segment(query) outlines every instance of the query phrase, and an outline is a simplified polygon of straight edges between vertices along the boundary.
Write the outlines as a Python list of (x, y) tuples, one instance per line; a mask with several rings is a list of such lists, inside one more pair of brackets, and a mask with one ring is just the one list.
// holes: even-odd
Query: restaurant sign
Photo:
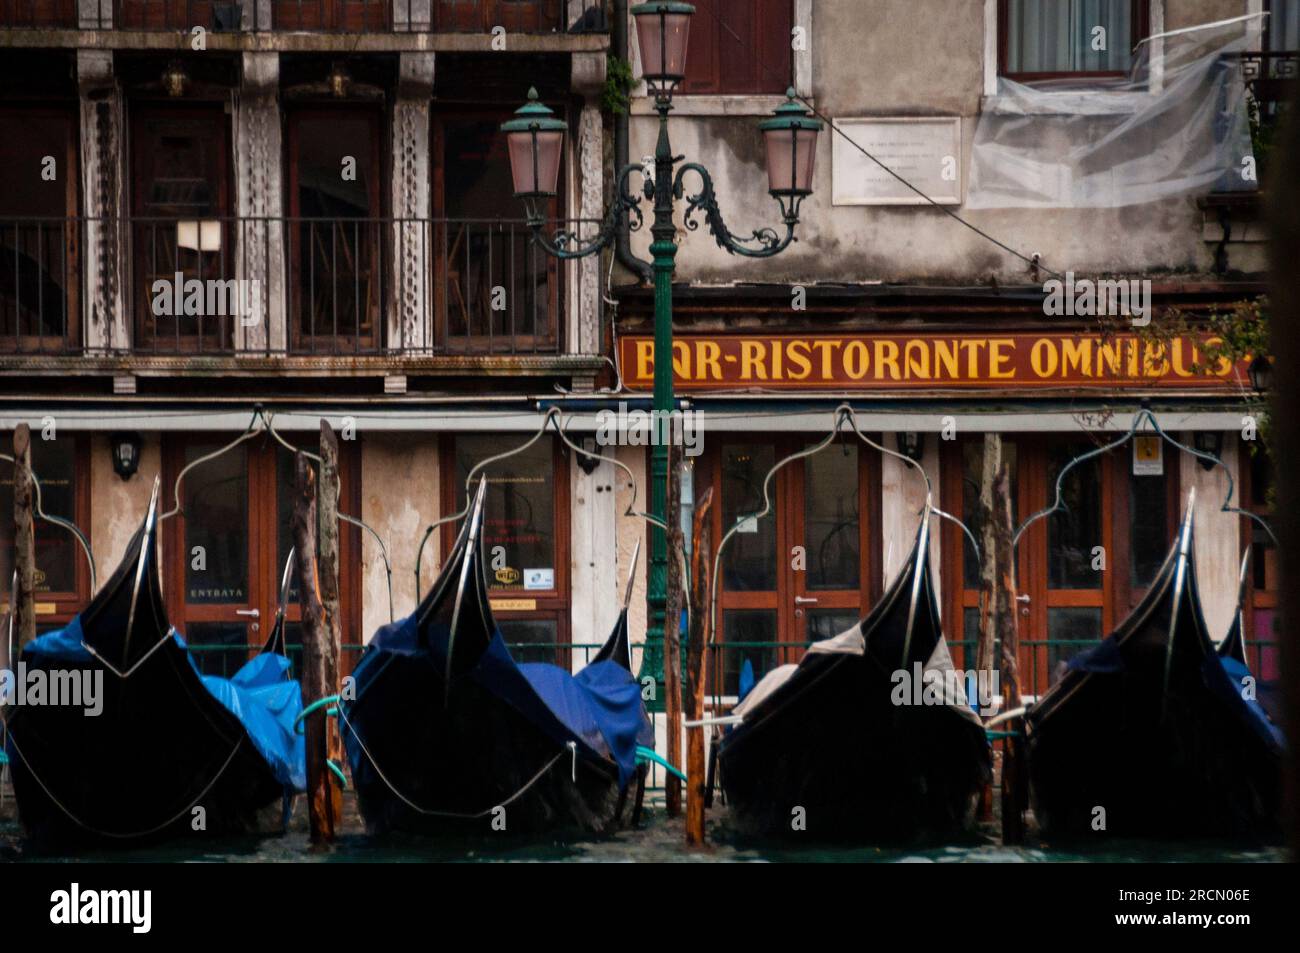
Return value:
[[(1247, 379), (1245, 362), (1235, 366), (1224, 357), (1213, 361), (1202, 348), (1218, 343), (1217, 337), (1179, 336), (1164, 342), (1131, 335), (1013, 333), (999, 336), (959, 334), (854, 334), (835, 335), (679, 336), (674, 340), (674, 386), (682, 392), (712, 390), (823, 390), (983, 388), (987, 389), (1060, 388), (1222, 388)], [(651, 389), (654, 372), (653, 337), (630, 336), (619, 339), (623, 380), (633, 389)]]

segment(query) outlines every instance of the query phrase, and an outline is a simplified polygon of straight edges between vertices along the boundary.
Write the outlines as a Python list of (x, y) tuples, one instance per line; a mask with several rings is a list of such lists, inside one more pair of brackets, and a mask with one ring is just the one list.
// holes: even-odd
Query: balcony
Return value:
[(204, 26), (214, 33), (261, 32), (266, 31), (372, 33), (392, 32), (487, 33), (500, 26), (509, 34), (600, 33), (609, 31), (604, 0), (246, 0), (240, 2), (229, 0), (0, 0), (0, 28), (55, 30), (189, 31), (195, 26)]
[[(445, 367), (485, 359), (503, 373), (522, 359), (565, 360), (566, 303), (577, 266), (560, 263), (535, 244), (523, 222), (498, 220), (361, 218), (135, 218), (116, 220), (76, 218), (0, 219), (0, 363), (12, 368), (82, 366), (64, 361), (33, 361), (33, 357), (95, 359), (177, 358), (157, 366), (181, 368), (228, 357), (245, 368), (275, 370), (277, 358), (304, 365), (314, 358), (342, 360), (348, 366), (438, 358)], [(591, 232), (596, 223), (566, 223)]]

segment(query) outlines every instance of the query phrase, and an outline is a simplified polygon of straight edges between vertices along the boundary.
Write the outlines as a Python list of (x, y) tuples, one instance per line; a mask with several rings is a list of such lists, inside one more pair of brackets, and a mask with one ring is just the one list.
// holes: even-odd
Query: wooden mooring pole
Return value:
[[(684, 541), (680, 520), (673, 520), (671, 514), (681, 513), (680, 448), (676, 442), (670, 442), (668, 450), (668, 469), (667, 513), (671, 515), (667, 538), (668, 555), (666, 609), (664, 627), (664, 668), (666, 759), (675, 768), (681, 769), (681, 742), (683, 697), (681, 679), (680, 619), (683, 606), (684, 584), (680, 555), (684, 550)], [(679, 817), (682, 807), (681, 781), (674, 775), (668, 772), (665, 778), (665, 806), (668, 817)]]
[[(326, 694), (337, 692), (340, 683), (341, 629), (339, 499), (340, 495), (339, 448), (337, 437), (327, 420), (320, 421), (320, 470), (318, 514), (318, 570), (320, 578), (320, 591), (326, 627), (323, 649), (323, 676)], [(341, 766), (344, 762), (342, 738), (337, 719), (326, 718), (326, 752), (329, 759)]]
[[(979, 632), (976, 653), (977, 686), (983, 678), (985, 686), (994, 684), (991, 676), (997, 665), (993, 654), (997, 635), (997, 618), (995, 610), (999, 577), (997, 570), (997, 537), (993, 516), (994, 502), (994, 486), (1001, 467), (1002, 449), (1001, 435), (987, 432), (984, 436), (982, 477), (979, 504), (981, 517), (980, 558)], [(980, 820), (993, 821), (993, 793), (991, 783), (981, 792), (979, 808)]]
[[(306, 456), (300, 452), (296, 454), (296, 490), (291, 526), (294, 540), (302, 617), (303, 647), (303, 668), (301, 679), (304, 703), (309, 704), (333, 693), (337, 684), (326, 680), (326, 658), (329, 635), (324, 607), (321, 602), (317, 563), (316, 530), (316, 478)], [(331, 778), (327, 760), (327, 718), (322, 710), (306, 719), (305, 734), (308, 803), (311, 840), (313, 844), (327, 844), (333, 840), (341, 811), (341, 795)]]
[[(1022, 706), (1018, 684), (1018, 605), (1015, 589), (1013, 534), (1014, 524), (1012, 515), (1009, 467), (1004, 462), (995, 481), (992, 515), (998, 576), (995, 611), (997, 630), (1001, 645), (1000, 668), (1003, 712)], [(1002, 767), (1001, 813), (1003, 843), (1010, 845), (1024, 842), (1028, 779), (1024, 759), (1023, 718), (1006, 723), (1009, 735), (1005, 740)]]
[(31, 434), (28, 424), (20, 423), (13, 433), (14, 471), (13, 513), (15, 526), (15, 569), (17, 573), (16, 602), (11, 609), (14, 613), (14, 659), (10, 662), (15, 662), (25, 644), (34, 639), (36, 634), (35, 600), (34, 513), (34, 495), (31, 465)]
[[(713, 496), (711, 487), (699, 502), (694, 513), (691, 575), (692, 607), (687, 656), (688, 719), (697, 722), (704, 718), (704, 657), (711, 631), (709, 525), (707, 519)], [(702, 846), (705, 842), (705, 821), (704, 806), (707, 778), (705, 744), (705, 727), (697, 726), (687, 730), (687, 805), (685, 831), (688, 846)]]

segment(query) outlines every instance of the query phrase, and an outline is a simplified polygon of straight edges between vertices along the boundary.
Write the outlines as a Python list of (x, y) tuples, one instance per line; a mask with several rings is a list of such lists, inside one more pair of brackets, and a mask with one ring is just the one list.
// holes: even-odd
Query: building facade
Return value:
[[(171, 619), (221, 669), (261, 642), (287, 552), (293, 445), (314, 450), (321, 417), (340, 433), (346, 523), (341, 561), (345, 643), (357, 647), (429, 586), (451, 533), (472, 466), (539, 438), (491, 469), (486, 544), (494, 550), (494, 604), (507, 638), (527, 656), (580, 664), (613, 624), (647, 500), (647, 447), (626, 435), (585, 458), (544, 424), (557, 406), (573, 440), (598, 434), (601, 410), (644, 407), (653, 370), (651, 294), (642, 277), (648, 238), (638, 230), (618, 253), (559, 263), (528, 240), (500, 128), (532, 85), (569, 128), (552, 219), (588, 227), (603, 216), (619, 163), (653, 153), (656, 118), (641, 82), (626, 3), (595, 0), (278, 0), (226, 3), (147, 0), (11, 0), (0, 10), (0, 430), (29, 423), (45, 507), (85, 529), (101, 581), (114, 569), (160, 478), (164, 509), (180, 506), (164, 535)], [(1143, 39), (1258, 12), (1236, 57), (1266, 132), (1300, 49), (1300, 4), (1292, 0), (1098, 0), (1070, 20), (1031, 0), (696, 0), (688, 62), (670, 122), (675, 149), (711, 168), (731, 228), (773, 224), (757, 123), (793, 89), (844, 130), (880, 147), (931, 202), (879, 176), (842, 134), (826, 130), (794, 247), (761, 264), (730, 256), (682, 222), (674, 318), (678, 388), (704, 428), (685, 496), (715, 487), (714, 536), (762, 506), (766, 472), (779, 459), (827, 436), (837, 407), (848, 402), (862, 431), (921, 462), (940, 508), (975, 521), (984, 432), (1002, 433), (1020, 519), (1049, 505), (1056, 475), (1073, 454), (1124, 434), (1143, 405), (1181, 442), (1218, 449), (1226, 470), (1143, 439), (1095, 459), (1063, 486), (1070, 512), (1035, 525), (1019, 548), (1023, 637), (1038, 686), (1062, 658), (1120, 621), (1157, 568), (1189, 490), (1195, 488), (1201, 578), (1213, 631), (1225, 631), (1236, 606), (1239, 554), (1253, 549), (1247, 604), (1252, 646), (1267, 676), (1277, 568), (1265, 534), (1222, 506), (1232, 479), (1236, 506), (1266, 508), (1268, 463), (1243, 440), (1243, 420), (1258, 403), (1244, 366), (1199, 369), (1194, 332), (1161, 344), (1044, 306), (1053, 273), (1149, 283), (1151, 314), (1173, 308), (1199, 322), (1266, 291), (1260, 188), (1238, 183), (1121, 207), (975, 208), (971, 179), (981, 118), (996, 111), (1003, 81), (1104, 83), (1128, 71)], [(850, 438), (774, 478), (775, 515), (737, 533), (722, 566), (719, 639), (726, 687), (748, 657), (760, 672), (865, 614), (906, 557), (926, 487), (904, 463)], [(66, 622), (92, 594), (91, 573), (70, 535), (38, 524), (38, 615), (46, 628)], [(947, 633), (959, 645), (972, 640), (979, 566), (948, 522), (932, 538)], [(125, 479), (115, 469), (115, 448), (139, 438), (139, 468)], [(631, 601), (634, 637), (645, 633), (643, 561)], [(258, 432), (216, 458), (181, 472), (251, 428)]]

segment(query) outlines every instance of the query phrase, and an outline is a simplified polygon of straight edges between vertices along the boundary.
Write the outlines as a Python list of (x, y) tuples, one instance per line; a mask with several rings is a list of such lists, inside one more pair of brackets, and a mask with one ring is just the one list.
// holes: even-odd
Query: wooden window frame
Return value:
[[(1042, 694), (1051, 684), (1048, 610), (1056, 608), (1101, 608), (1101, 639), (1109, 635), (1146, 593), (1130, 584), (1130, 562), (1125, 534), (1130, 530), (1128, 495), (1132, 442), (1099, 458), (1101, 467), (1102, 540), (1108, 563), (1099, 589), (1050, 589), (1047, 562), (1049, 539), (1048, 518), (1038, 521), (1028, 529), (1016, 552), (1018, 595), (1029, 594), (1029, 605), (1017, 604), (1020, 640), (1021, 690), (1028, 694)], [(964, 633), (964, 611), (979, 607), (979, 590), (966, 588), (963, 572), (963, 547), (969, 545), (959, 528), (945, 521), (941, 533), (942, 596), (945, 634), (953, 646), (958, 666), (974, 669), (976, 659), (954, 645), (978, 635)], [(1051, 504), (1056, 483), (1049, 478), (1048, 451), (1054, 439), (1076, 436), (1068, 434), (1043, 435), (1024, 433), (1003, 435), (1004, 442), (1014, 442), (1017, 447), (1016, 517), (1021, 521)], [(944, 443), (941, 453), (940, 493), (944, 510), (962, 516), (963, 443), (983, 436), (972, 435), (962, 440)], [(1181, 483), (1179, 461), (1167, 452), (1164, 457), (1169, 541), (1177, 529)]]
[[(773, 481), (773, 513), (763, 518), (775, 520), (777, 589), (765, 591), (730, 591), (719, 581), (716, 643), (720, 648), (726, 645), (724, 617), (728, 610), (752, 610), (776, 613), (776, 641), (782, 644), (775, 664), (797, 663), (805, 654), (802, 626), (795, 612), (794, 597), (812, 592), (829, 601), (817, 604), (816, 609), (855, 611), (863, 619), (882, 596), (882, 523), (879, 502), (882, 491), (880, 455), (858, 446), (859, 574), (857, 590), (806, 590), (806, 575), (793, 569), (792, 560), (781, 555), (789, 546), (806, 544), (805, 505), (806, 468), (801, 460), (779, 470)], [(696, 500), (709, 485), (722, 492), (722, 448), (737, 444), (771, 444), (777, 461), (817, 440), (816, 435), (769, 435), (730, 432), (711, 435), (708, 447), (695, 466)], [(727, 527), (723, 526), (723, 501), (718, 497), (709, 518), (710, 552), (716, 554)], [(709, 653), (705, 678), (710, 692), (721, 689), (721, 675), (713, 670), (717, 653)], [(833, 444), (822, 451), (826, 454), (839, 452), (839, 444)], [(644, 545), (649, 546), (649, 529)]]
[[(314, 103), (285, 109), (285, 158), (288, 219), (285, 235), (290, 248), (286, 249), (287, 332), (289, 351), (293, 353), (373, 352), (379, 350), (385, 338), (386, 309), (384, 297), (391, 295), (388, 278), (384, 271), (391, 259), (386, 252), (391, 245), (390, 232), (381, 221), (377, 225), (378, 240), (372, 243), (375, 304), (370, 335), (355, 338), (341, 327), (337, 336), (333, 333), (307, 333), (301, 326), (299, 311), (301, 307), (302, 247), (293, 233), (301, 216), (298, 163), (300, 124), (303, 120), (318, 120), (336, 117), (363, 118), (371, 124), (373, 136), (370, 159), (375, 173), (367, 185), (368, 219), (384, 219), (387, 203), (386, 191), (380, 185), (389, 178), (385, 147), (387, 123), (381, 109), (372, 104), (328, 105)], [(339, 348), (340, 339), (351, 342), (350, 348)], [(376, 223), (369, 222), (365, 228), (375, 227)]]
[[(1102, 71), (1063, 71), (1009, 72), (1007, 68), (1009, 29), (1009, 0), (997, 0), (997, 76), (1020, 82), (1031, 82), (1045, 80), (1069, 78), (1076, 79), (1096, 79), (1128, 76), (1127, 72), (1118, 70)], [(1131, 0), (1131, 34), (1134, 45), (1149, 36), (1151, 19), (1150, 0)]]
[[(549, 437), (552, 449), (553, 501), (555, 524), (554, 587), (549, 590), (488, 591), (494, 617), (498, 622), (539, 620), (556, 622), (556, 664), (568, 670), (572, 664), (572, 637), (571, 624), (572, 606), (570, 568), (572, 560), (570, 500), (570, 456), (558, 440)], [(439, 443), (440, 512), (448, 515), (457, 511), (456, 434), (443, 434)], [(461, 525), (457, 522), (445, 524), (441, 529), (437, 572), (441, 570), (442, 560), (454, 544)], [(499, 603), (513, 599), (534, 600), (534, 608), (519, 610), (500, 608)], [(518, 434), (505, 434), (503, 439), (506, 446), (522, 441)], [(592, 641), (601, 642), (608, 633), (593, 633)]]
[[(235, 238), (234, 167), (232, 116), (217, 102), (197, 102), (178, 105), (173, 101), (142, 99), (130, 101), (128, 120), (130, 139), (126, 157), (130, 184), (131, 227), (127, 230), (131, 251), (128, 260), (128, 300), (133, 344), (144, 350), (174, 351), (230, 351), (235, 345), (235, 316), (219, 317), (205, 316), (204, 333), (182, 335), (145, 333), (150, 314), (151, 294), (144, 277), (135, 273), (144, 265), (148, 242), (137, 230), (143, 227), (145, 183), (136, 162), (144, 124), (158, 116), (173, 120), (209, 120), (219, 131), (217, 193), (213, 214), (193, 217), (202, 220), (219, 219), (222, 223), (221, 236), (225, 252), (226, 274), (209, 277), (235, 278), (237, 252)], [(208, 321), (216, 321), (225, 333), (214, 334), (206, 330)], [(180, 216), (177, 221), (191, 220)]]
[[(65, 270), (67, 317), (63, 346), (68, 349), (76, 349), (81, 342), (80, 299), (81, 280), (80, 261), (80, 223), (78, 219), (80, 206), (80, 120), (75, 105), (59, 106), (47, 102), (28, 104), (0, 103), (0, 115), (13, 117), (20, 121), (25, 117), (38, 117), (65, 121), (68, 126), (67, 150), (62, 160), (64, 191), (65, 240), (66, 264)], [(25, 334), (18, 337), (0, 334), (0, 351), (25, 353), (38, 350), (51, 338)]]
[[(38, 609), (36, 619), (37, 627), (45, 629), (67, 625), (87, 605), (94, 594), (91, 590), (90, 570), (80, 546), (65, 529), (48, 523), (36, 516), (34, 529), (36, 534), (67, 535), (75, 561), (75, 591), (37, 592), (35, 599)], [(75, 483), (73, 492), (74, 511), (72, 515), (58, 513), (54, 514), (71, 520), (82, 531), (93, 554), (95, 541), (92, 535), (91, 488), (92, 479), (91, 458), (91, 435), (82, 433), (62, 437), (74, 441), (73, 472)], [(102, 584), (113, 568), (97, 564), (98, 581)], [(11, 598), (10, 580), (5, 580), (1, 600), (7, 607)], [(12, 431), (3, 436), (6, 447), (12, 447)], [(42, 477), (39, 461), (34, 461), (33, 465), (38, 478)], [(53, 611), (42, 613), (40, 607), (53, 605)], [(6, 519), (12, 520), (11, 514), (4, 514)], [(34, 437), (33, 443), (39, 443), (39, 437)]]
[[(1280, 593), (1275, 589), (1261, 589), (1255, 585), (1255, 567), (1252, 563), (1247, 575), (1247, 585), (1243, 600), (1245, 630), (1242, 635), (1248, 642), (1261, 639), (1260, 623), (1257, 617), (1263, 611), (1274, 613), (1275, 617), (1281, 608)], [(1267, 505), (1255, 503), (1253, 499), (1253, 477), (1250, 448), (1241, 443), (1239, 451), (1238, 476), (1238, 489), (1241, 506), (1267, 520), (1272, 514)], [(1247, 548), (1252, 546), (1256, 523), (1248, 517), (1242, 516), (1239, 522), (1242, 547)], [(1247, 659), (1253, 671), (1259, 674), (1259, 646), (1255, 646), (1256, 654), (1252, 659), (1249, 651), (1252, 646), (1246, 645)], [(1212, 632), (1212, 638), (1222, 638), (1221, 634)], [(1276, 479), (1276, 468), (1274, 462), (1270, 462)], [(1274, 641), (1280, 651), (1280, 641)]]
[[(248, 443), (248, 479), (249, 587), (247, 603), (260, 608), (259, 631), (248, 642), (248, 657), (255, 655), (271, 632), (283, 566), (278, 560), (276, 494), (277, 489), (276, 454), (287, 451), (273, 443), (252, 442)], [(160, 539), (164, 553), (177, 554), (178, 558), (164, 558), (162, 568), (164, 592), (172, 623), (184, 635), (188, 623), (231, 622), (226, 605), (190, 605), (185, 597), (185, 571), (189, 556), (185, 546), (185, 514), (183, 510), (162, 525)], [(341, 522), (339, 529), (340, 554), (339, 568), (342, 644), (349, 645), (364, 644), (367, 640), (362, 628), (361, 540), (359, 527)], [(340, 442), (340, 512), (359, 515), (362, 503), (361, 448), (354, 443)], [(193, 441), (211, 442), (211, 435), (164, 434), (162, 457), (162, 484), (165, 490), (159, 509), (170, 509), (173, 502), (169, 494), (183, 465), (186, 446)], [(356, 651), (341, 653), (340, 674), (349, 674), (360, 653)], [(301, 622), (301, 605), (292, 601), (286, 608), (286, 622)], [(304, 441), (294, 441), (310, 450)]]
[[(698, 63), (698, 57), (687, 57), (687, 75), (678, 86), (675, 95), (683, 97), (704, 96), (781, 96), (790, 87), (795, 85), (795, 54), (788, 41), (783, 45), (789, 54), (789, 75), (781, 83), (768, 86), (763, 82), (767, 77), (766, 63), (761, 60), (761, 49), (755, 53), (759, 74), (753, 88), (724, 88), (721, 43), (721, 17), (709, 11), (697, 9), (696, 23), (702, 23), (706, 18), (711, 22), (713, 41), (712, 56), (708, 75), (704, 77), (692, 72), (692, 66)], [(752, 0), (754, 17), (763, 21), (756, 27), (760, 32), (769, 27), (772, 7), (778, 3), (787, 5), (790, 9), (789, 21), (793, 25), (799, 24), (794, 0)], [(715, 16), (719, 17), (718, 22), (712, 22)]]
[[(453, 243), (447, 213), (445, 172), (446, 126), (457, 121), (492, 120), (505, 121), (511, 115), (509, 106), (494, 107), (480, 105), (439, 110), (431, 116), (430, 141), (430, 179), (433, 220), (432, 252), (428, 266), (432, 290), (431, 296), (433, 337), (437, 346), (459, 352), (478, 353), (504, 349), (494, 341), (494, 334), (456, 335), (451, 334), (451, 297), (449, 293), (450, 269), (444, 271), (442, 264), (449, 259), (448, 248)], [(566, 296), (564, 262), (536, 247), (547, 274), (547, 306), (553, 333), (551, 338), (517, 331), (507, 335), (512, 343), (511, 350), (535, 351), (560, 346), (565, 339), (564, 321)], [(570, 154), (567, 148), (561, 154), (556, 196), (548, 201), (547, 214), (552, 220), (562, 217), (567, 206), (567, 179)], [(530, 239), (521, 230), (516, 237), (523, 247), (532, 247)], [(568, 110), (556, 108), (557, 117), (568, 122)]]

